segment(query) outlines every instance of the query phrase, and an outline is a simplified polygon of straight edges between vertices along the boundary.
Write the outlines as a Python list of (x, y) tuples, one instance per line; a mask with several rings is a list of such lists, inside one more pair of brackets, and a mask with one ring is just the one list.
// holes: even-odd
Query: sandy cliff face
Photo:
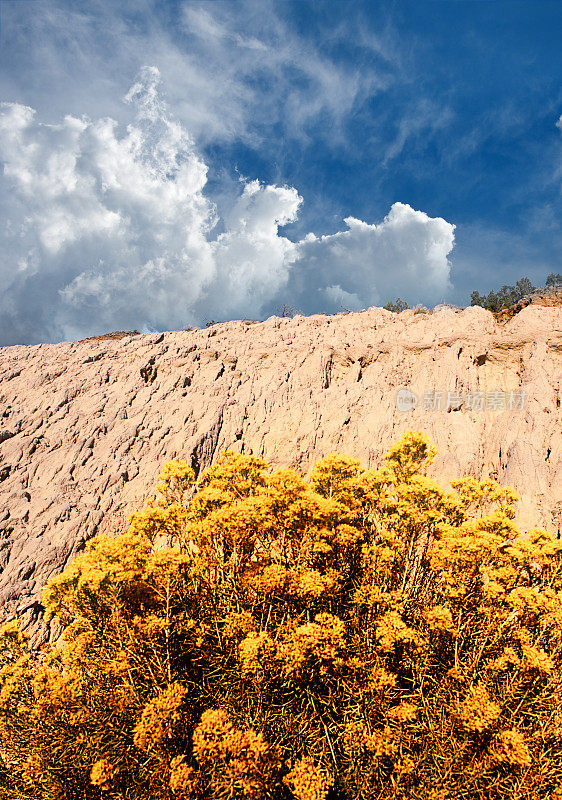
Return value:
[[(379, 308), (356, 314), (287, 319), (272, 318), (262, 323), (232, 322), (197, 331), (141, 335), (128, 338), (0, 349), (0, 600), (5, 614), (18, 612), (30, 620), (38, 613), (38, 596), (49, 575), (61, 570), (92, 535), (125, 526), (127, 514), (144, 502), (164, 460), (184, 456), (199, 471), (225, 448), (258, 454), (275, 465), (291, 465), (304, 472), (320, 457), (334, 450), (358, 457), (368, 466), (379, 465), (383, 452), (405, 429), (426, 429), (440, 450), (431, 473), (442, 480), (466, 474), (491, 477), (516, 487), (521, 494), (520, 522), (524, 528), (539, 523), (557, 531), (562, 524), (562, 308), (529, 306), (503, 326), (481, 308), (420, 314), (408, 311), (396, 316)], [(418, 395), (417, 407), (403, 412), (397, 408), (397, 391), (404, 387)]]

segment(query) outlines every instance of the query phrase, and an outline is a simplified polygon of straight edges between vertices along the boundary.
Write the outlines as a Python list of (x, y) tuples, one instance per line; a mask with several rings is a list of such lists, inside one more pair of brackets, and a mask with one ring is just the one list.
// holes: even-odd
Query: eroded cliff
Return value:
[[(183, 456), (199, 471), (226, 448), (259, 454), (274, 465), (291, 465), (305, 473), (313, 461), (334, 450), (358, 457), (367, 467), (379, 464), (384, 451), (405, 429), (426, 429), (440, 450), (431, 474), (443, 480), (466, 474), (491, 476), (520, 490), (520, 522), (523, 528), (539, 524), (558, 532), (562, 524), (562, 308), (529, 305), (503, 326), (482, 308), (395, 314), (377, 308), (355, 314), (270, 319), (262, 323), (232, 322), (201, 330), (0, 349), (0, 600), (5, 614), (36, 617), (40, 592), (50, 574), (60, 571), (94, 533), (122, 529), (128, 513), (143, 503), (164, 460)], [(419, 398), (416, 407), (404, 412), (397, 408), (397, 391), (406, 388)]]

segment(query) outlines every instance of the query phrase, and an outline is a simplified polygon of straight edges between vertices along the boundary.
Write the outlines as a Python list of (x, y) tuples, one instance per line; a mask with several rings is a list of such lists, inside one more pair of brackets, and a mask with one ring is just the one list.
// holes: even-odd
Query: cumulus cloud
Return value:
[(439, 299), (448, 289), (449, 255), (454, 243), (454, 226), (400, 203), (394, 204), (385, 220), (376, 226), (348, 217), (346, 230), (327, 236), (310, 235), (294, 243), (279, 228), (297, 220), (302, 199), (294, 187), (261, 184), (258, 180), (243, 182), (221, 221), (206, 192), (207, 166), (186, 129), (171, 116), (160, 94), (158, 69), (146, 66), (124, 100), (131, 106), (131, 120), (124, 130), (111, 117), (94, 120), (69, 115), (57, 124), (43, 124), (33, 109), (17, 104), (3, 104), (0, 109), (0, 159), (3, 164), (0, 199), (3, 291), (0, 301), (0, 341), (4, 343), (52, 341), (117, 329), (173, 329), (214, 319), (265, 316), (280, 302), (288, 301), (308, 311), (363, 307), (413, 289), (422, 299)]
[[(332, 308), (343, 305), (351, 309), (383, 303), (397, 295), (431, 302), (444, 296), (450, 289), (448, 256), (454, 245), (454, 226), (441, 218), (432, 218), (423, 212), (412, 209), (409, 205), (396, 202), (381, 224), (370, 224), (351, 217), (345, 219), (348, 230), (320, 237), (310, 234), (299, 244), (299, 256), (313, 280), (325, 280), (326, 286), (319, 289), (332, 301)], [(314, 289), (309, 280), (309, 291)]]
[(339, 284), (324, 287), (319, 290), (326, 299), (328, 308), (332, 309), (335, 308), (341, 310), (356, 311), (361, 309), (361, 300), (357, 294), (345, 291)]

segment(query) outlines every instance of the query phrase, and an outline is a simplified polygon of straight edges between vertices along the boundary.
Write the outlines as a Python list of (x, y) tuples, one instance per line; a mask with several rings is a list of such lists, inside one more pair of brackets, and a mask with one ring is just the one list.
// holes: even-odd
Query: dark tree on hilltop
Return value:
[(536, 291), (536, 287), (532, 283), (528, 277), (524, 277), (517, 281), (515, 286), (507, 285), (503, 285), (498, 291), (490, 291), (487, 296), (482, 295), (476, 290), (471, 293), (471, 306), (481, 306), (491, 311), (499, 311), (500, 309), (509, 307), (524, 297)]
[(558, 273), (556, 274), (553, 272), (547, 276), (545, 285), (548, 287), (554, 287), (562, 284), (562, 274)]

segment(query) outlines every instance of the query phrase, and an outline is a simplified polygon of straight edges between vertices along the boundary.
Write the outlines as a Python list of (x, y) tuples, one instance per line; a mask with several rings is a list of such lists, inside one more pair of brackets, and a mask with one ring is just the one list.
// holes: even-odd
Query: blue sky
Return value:
[(244, 316), (263, 318), (287, 302), (307, 313), (380, 305), (399, 295), (410, 302), (467, 304), (473, 288), (484, 291), (527, 275), (537, 284), (562, 268), (562, 66), (562, 2), (395, 2), (149, 2), (57, 2), (49, 0), (1, 0), (0, 86), (1, 122), (0, 268), (5, 288), (0, 303), (0, 343), (55, 341), (119, 328), (162, 329)]

